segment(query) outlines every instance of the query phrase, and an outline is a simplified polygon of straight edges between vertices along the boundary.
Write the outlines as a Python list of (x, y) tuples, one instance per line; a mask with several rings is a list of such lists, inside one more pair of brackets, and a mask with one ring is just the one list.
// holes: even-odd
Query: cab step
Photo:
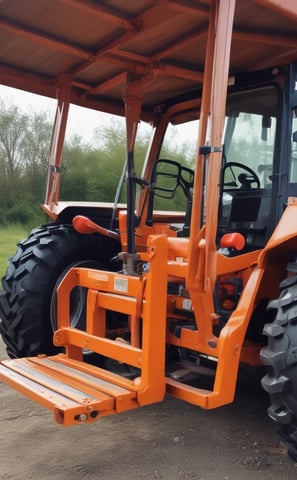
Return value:
[(15, 389), (54, 413), (55, 421), (61, 425), (68, 426), (76, 424), (93, 422), (103, 416), (110, 415), (138, 407), (136, 391), (116, 384), (117, 377), (123, 385), (123, 380), (129, 386), (133, 387), (133, 382), (99, 368), (67, 357), (63, 354), (58, 355), (49, 357), (45, 356), (5, 360), (0, 362), (0, 379)]

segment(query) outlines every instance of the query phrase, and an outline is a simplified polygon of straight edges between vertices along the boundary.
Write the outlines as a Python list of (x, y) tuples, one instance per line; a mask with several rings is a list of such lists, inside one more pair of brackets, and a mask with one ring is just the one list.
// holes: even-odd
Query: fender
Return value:
[(265, 268), (267, 261), (276, 255), (282, 254), (289, 255), (292, 250), (293, 249), (297, 248), (297, 197), (289, 197), (287, 206), (282, 215), (274, 231), (258, 259), (258, 266), (263, 269)]

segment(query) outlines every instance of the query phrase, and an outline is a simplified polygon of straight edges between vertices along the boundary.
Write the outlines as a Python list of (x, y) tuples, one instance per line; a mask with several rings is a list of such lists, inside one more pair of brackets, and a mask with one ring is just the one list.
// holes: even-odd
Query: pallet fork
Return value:
[[(144, 271), (142, 275), (134, 276), (80, 268), (70, 270), (60, 285), (57, 292), (58, 329), (53, 337), (56, 346), (65, 347), (65, 353), (50, 357), (42, 355), (34, 358), (4, 360), (0, 367), (0, 378), (13, 387), (53, 412), (56, 421), (66, 426), (83, 422), (91, 422), (102, 416), (120, 412), (163, 400), (165, 392), (165, 337), (166, 299), (166, 273), (167, 244), (164, 236), (154, 236), (149, 239), (147, 252), (140, 255)], [(132, 380), (100, 368), (81, 362), (84, 348), (132, 366), (140, 373)], [(70, 327), (70, 292), (77, 286), (88, 288), (87, 311), (87, 329), (83, 331)], [(119, 311), (128, 315), (131, 332), (131, 344), (118, 339), (112, 340), (105, 337), (106, 314), (107, 310)]]

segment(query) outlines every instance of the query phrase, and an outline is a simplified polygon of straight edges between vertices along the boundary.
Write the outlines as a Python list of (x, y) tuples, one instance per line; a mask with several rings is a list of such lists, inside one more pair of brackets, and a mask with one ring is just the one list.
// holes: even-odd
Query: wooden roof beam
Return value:
[[(150, 69), (154, 65), (155, 70), (160, 67), (156, 67), (164, 57), (168, 56), (177, 50), (185, 46), (194, 40), (198, 40), (207, 34), (207, 27), (197, 33), (193, 33), (182, 38), (178, 41), (159, 52), (157, 55), (152, 58), (130, 52), (126, 50), (120, 50), (115, 47), (117, 43), (121, 44), (121, 41), (115, 41), (113, 45), (110, 44), (105, 47), (96, 53), (93, 59), (83, 64), (72, 70), (74, 74), (84, 70), (101, 58), (104, 57), (104, 61), (108, 63), (116, 63), (123, 67), (131, 68), (130, 62), (133, 61), (133, 63), (137, 62), (138, 66), (142, 66), (145, 70), (147, 65)], [(193, 70), (189, 69), (179, 68), (170, 66), (166, 67), (166, 63), (162, 62), (161, 72), (165, 73), (167, 67), (167, 73), (170, 69), (175, 72), (173, 76), (177, 76), (181, 78), (187, 78), (186, 72), (189, 71), (188, 78), (193, 79)], [(108, 80), (95, 88), (96, 92), (101, 91), (101, 85), (104, 92), (107, 85), (111, 84), (114, 86), (117, 82), (117, 78), (121, 83), (121, 74), (115, 77), (115, 84), (112, 80)]]
[(76, 46), (67, 43), (58, 39), (33, 30), (25, 27), (14, 22), (12, 22), (2, 18), (0, 21), (0, 28), (9, 32), (46, 48), (48, 48), (84, 59), (89, 59), (92, 57), (92, 53), (86, 49)]
[(115, 57), (123, 59), (127, 59), (127, 62), (119, 60), (116, 61), (122, 65), (126, 64), (128, 65), (130, 61), (136, 62), (140, 65), (150, 65), (173, 53), (179, 49), (186, 46), (194, 40), (198, 40), (207, 35), (207, 27), (197, 33), (193, 33), (182, 38), (178, 41), (176, 41), (172, 44), (168, 45), (165, 49), (161, 50), (158, 54), (151, 58), (125, 50), (119, 50), (120, 45), (129, 38), (130, 34), (126, 33), (119, 38), (108, 44), (101, 49), (98, 50), (91, 59), (72, 69), (72, 73), (75, 74), (85, 70), (104, 57), (107, 63), (112, 63), (107, 57), (114, 59)]
[(200, 17), (202, 16), (209, 17), (209, 11), (210, 11), (208, 6), (202, 4), (191, 4), (191, 2), (187, 1), (184, 2), (175, 0), (169, 0), (168, 5), (171, 9), (175, 10), (181, 13), (187, 14), (192, 16), (194, 15)]
[[(125, 50), (120, 50), (119, 47), (129, 40), (134, 33), (129, 31), (115, 39), (98, 50), (88, 61), (83, 63), (72, 69), (72, 73), (76, 74), (85, 70), (104, 57), (109, 64), (108, 56), (109, 54), (128, 59), (127, 65), (131, 61), (136, 62), (139, 64), (149, 65), (156, 61), (158, 61), (168, 55), (185, 46), (195, 39), (199, 40), (202, 37), (207, 35), (207, 27), (204, 27), (200, 32), (191, 34), (183, 37), (178, 41), (175, 39), (174, 45), (170, 44), (167, 48), (159, 52), (153, 59)], [(156, 18), (159, 18), (158, 22), (162, 21), (156, 14), (158, 7), (160, 6), (158, 2), (143, 13), (141, 23), (145, 31), (156, 24)], [(76, 5), (78, 0), (59, 0), (65, 2), (75, 2)], [(151, 22), (151, 17), (153, 13), (155, 19), (153, 25)], [(123, 64), (126, 62), (119, 62)]]
[(233, 32), (233, 39), (241, 41), (247, 41), (251, 42), (262, 43), (270, 45), (277, 45), (287, 47), (297, 47), (297, 35), (293, 36), (271, 34), (267, 32), (258, 32), (245, 30), (236, 28)]
[[(71, 71), (75, 74), (84, 71), (91, 66), (104, 56), (115, 51), (115, 53), (123, 57), (129, 58), (131, 60), (135, 60), (137, 56), (138, 56), (137, 62), (142, 63), (148, 63), (148, 59), (144, 55), (140, 61), (140, 56), (124, 50), (120, 50), (118, 49), (135, 34), (135, 31), (127, 30), (127, 31), (110, 42), (98, 49), (95, 53), (93, 57), (86, 62), (79, 65)], [(161, 16), (159, 11), (162, 3), (167, 3), (167, 0), (156, 0), (153, 5), (142, 13), (141, 17), (137, 17), (139, 31), (146, 31), (157, 26), (155, 24), (161, 24), (165, 18), (168, 19), (168, 11), (164, 18), (164, 13)], [(59, 0), (62, 2), (73, 5), (77, 8), (83, 9), (86, 7), (85, 2), (81, 2), (81, 0)], [(101, 16), (97, 11), (98, 7), (96, 9), (97, 15)]]
[(120, 47), (120, 45), (124, 43), (126, 41), (132, 36), (132, 32), (125, 32), (125, 33), (121, 35), (117, 38), (103, 47), (97, 50), (97, 52), (85, 62), (84, 62), (77, 66), (70, 71), (74, 74), (76, 74), (85, 70), (92, 66), (95, 63), (101, 59), (106, 55), (112, 51)]
[(7, 86), (31, 92), (37, 94), (43, 95), (49, 97), (56, 98), (55, 92), (56, 90), (56, 83), (54, 79), (41, 75), (37, 75), (33, 73), (26, 70), (26, 71), (7, 65), (0, 64), (0, 83)]
[(255, 0), (258, 4), (263, 5), (263, 6), (275, 11), (275, 12), (292, 20), (296, 20), (297, 18), (297, 4), (296, 0), (282, 0), (281, 5), (279, 0)]
[[(169, 76), (177, 78), (186, 79), (190, 81), (202, 81), (203, 77), (203, 73), (194, 69), (184, 68), (176, 66), (163, 62), (156, 62), (152, 65), (142, 66), (142, 71), (140, 74), (144, 75), (148, 75), (150, 68), (154, 74), (161, 75)], [(93, 94), (100, 94), (124, 82), (129, 68), (126, 70), (94, 87), (88, 86), (79, 82), (81, 87), (85, 89), (88, 93)], [(78, 82), (74, 80), (73, 84), (78, 86)], [(134, 68), (136, 66), (131, 64), (131, 68)]]
[(104, 82), (95, 87), (89, 88), (85, 85), (86, 94), (87, 93), (94, 95), (99, 95), (125, 82), (127, 77), (127, 73), (126, 71), (112, 77)]
[(159, 63), (161, 64), (156, 65), (154, 69), (154, 71), (158, 74), (175, 77), (178, 78), (182, 78), (188, 80), (192, 80), (196, 82), (198, 81), (202, 81), (203, 79), (203, 73), (193, 69), (193, 70), (183, 68), (168, 64), (161, 62)]
[(136, 17), (129, 19), (124, 18), (119, 12), (113, 9), (101, 6), (94, 2), (90, 0), (59, 0), (60, 2), (73, 8), (79, 11), (84, 12), (93, 16), (104, 20), (109, 23), (117, 26), (127, 31), (137, 31), (141, 26), (141, 22), (140, 18)]
[[(203, 73), (199, 71), (192, 69), (187, 69), (179, 67), (162, 62), (156, 62), (147, 68), (144, 65), (140, 74), (147, 76), (150, 68), (154, 74), (158, 75), (162, 75), (169, 76), (177, 78), (186, 79), (190, 81), (196, 81), (202, 82), (203, 78)], [(74, 80), (73, 85), (78, 87), (84, 90), (88, 93), (92, 95), (99, 95), (125, 82), (127, 74), (127, 70), (124, 71), (99, 84), (95, 87), (87, 85), (85, 83)]]
[(207, 35), (208, 28), (209, 27), (205, 26), (206, 27), (197, 32), (194, 32), (181, 38), (178, 40), (174, 39), (174, 41), (169, 45), (165, 48), (161, 50), (158, 54), (154, 56), (154, 58), (158, 57), (159, 59), (170, 56), (173, 53), (184, 47), (185, 47), (192, 42), (201, 40), (201, 38), (205, 37), (206, 39)]

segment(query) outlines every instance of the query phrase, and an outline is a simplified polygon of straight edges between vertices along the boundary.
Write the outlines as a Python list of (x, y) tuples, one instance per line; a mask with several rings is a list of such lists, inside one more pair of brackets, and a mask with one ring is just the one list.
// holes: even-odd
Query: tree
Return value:
[(1, 111), (0, 120), (0, 166), (1, 170), (0, 183), (0, 203), (2, 207), (7, 208), (12, 207), (19, 197), (21, 191), (20, 186), (20, 182), (24, 169), (25, 164), (23, 155), (27, 131), (27, 127), (29, 119), (27, 115), (20, 112), (19, 107), (12, 105), (7, 105), (0, 99), (0, 107)]
[[(2, 174), (0, 178), (0, 211), (4, 212), (8, 221), (28, 223), (28, 219), (41, 215), (40, 205), (48, 166), (48, 158), (50, 147), (52, 122), (47, 111), (34, 112), (34, 110), (24, 113), (16, 106), (7, 104), (0, 100), (0, 166)], [(114, 118), (112, 123), (102, 125), (93, 131), (94, 145), (86, 144), (80, 135), (74, 134), (65, 142), (63, 153), (60, 199), (65, 200), (71, 200), (101, 202), (113, 202), (126, 160), (126, 135), (124, 119)], [(141, 175), (150, 135), (148, 128), (140, 124), (135, 147), (135, 168), (137, 175)], [(161, 156), (181, 161), (185, 165), (189, 165), (189, 144), (176, 145), (172, 140), (164, 144)], [(184, 194), (180, 191), (175, 198), (170, 200), (169, 204), (160, 198), (156, 204), (159, 208), (178, 209), (184, 202)], [(126, 188), (124, 182), (119, 201), (126, 202)], [(2, 213), (0, 221), (4, 222)]]
[(82, 137), (74, 133), (64, 145), (63, 154), (63, 158), (61, 174), (61, 185), (60, 198), (64, 200), (77, 200), (84, 201), (88, 199), (87, 187), (88, 163), (87, 159), (90, 149), (89, 145), (83, 143)]
[(44, 180), (47, 172), (48, 164), (48, 159), (50, 146), (52, 126), (49, 118), (49, 114), (47, 111), (33, 112), (30, 115), (24, 142), (24, 186), (26, 192), (30, 192), (30, 196), (41, 201), (43, 192)]
[(42, 111), (37, 113), (33, 111), (23, 113), (18, 106), (8, 104), (0, 99), (0, 166), (1, 170), (0, 183), (0, 210), (6, 214), (1, 217), (2, 222), (6, 220), (10, 222), (27, 223), (30, 218), (42, 218), (39, 207), (42, 197), (42, 193), (47, 166), (51, 135), (51, 123), (48, 112)]

